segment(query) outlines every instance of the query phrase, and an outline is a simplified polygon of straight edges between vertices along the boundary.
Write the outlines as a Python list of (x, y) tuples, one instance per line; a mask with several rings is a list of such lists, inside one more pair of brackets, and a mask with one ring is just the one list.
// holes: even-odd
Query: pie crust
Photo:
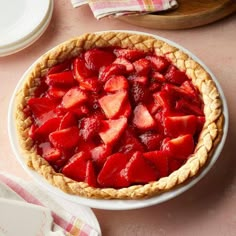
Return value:
[[(210, 76), (201, 65), (200, 65), (181, 50), (163, 41), (147, 35), (122, 32), (106, 32), (97, 34), (85, 34), (76, 38), (72, 39), (61, 44), (42, 56), (32, 67), (31, 71), (27, 74), (26, 79), (21, 89), (17, 94), (15, 115), (17, 128), (21, 147), (28, 167), (38, 172), (50, 183), (67, 193), (89, 198), (108, 199), (138, 199), (151, 197), (165, 191), (167, 191), (181, 184), (188, 182), (193, 177), (200, 173), (211, 157), (222, 136), (224, 119), (220, 95), (214, 82)], [(45, 75), (49, 68), (70, 58), (75, 57), (85, 50), (96, 47), (107, 47), (109, 46), (117, 46), (123, 48), (134, 48), (145, 51), (149, 51), (154, 49), (156, 54), (161, 56), (165, 55), (173, 64), (186, 73), (201, 93), (204, 105), (205, 123), (194, 152), (183, 166), (169, 175), (158, 180), (144, 185), (135, 185), (125, 188), (118, 189), (110, 188), (96, 188), (88, 186), (88, 184), (83, 182), (77, 182), (67, 177), (60, 173), (55, 172), (53, 168), (40, 156), (36, 152), (36, 148), (27, 133), (32, 122), (30, 117), (27, 117), (23, 110), (29, 98), (33, 96), (34, 90), (39, 83), (40, 77)]]

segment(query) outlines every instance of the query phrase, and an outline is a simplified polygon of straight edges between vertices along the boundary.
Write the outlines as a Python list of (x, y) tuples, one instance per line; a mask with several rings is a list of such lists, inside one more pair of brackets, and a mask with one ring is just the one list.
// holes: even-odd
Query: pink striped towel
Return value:
[[(48, 209), (51, 214), (52, 220), (51, 231), (52, 235), (80, 236), (97, 236), (101, 235), (100, 228), (96, 219), (91, 210), (91, 209), (72, 203), (68, 203), (66, 200), (58, 198), (57, 196), (50, 196), (36, 185), (33, 183), (24, 181), (16, 177), (0, 172), (0, 199), (6, 199), (15, 201), (19, 201), (25, 204), (25, 206), (33, 204)], [(73, 214), (69, 212), (69, 208), (70, 210), (75, 212)], [(0, 236), (1, 234), (1, 221), (0, 223)], [(80, 219), (78, 217), (80, 211)]]
[(177, 7), (178, 5), (177, 1), (175, 0), (112, 0), (108, 1), (104, 0), (71, 0), (73, 7), (78, 7), (88, 3), (95, 17), (98, 19), (108, 16), (118, 16), (134, 14), (140, 14), (156, 12), (172, 9)]

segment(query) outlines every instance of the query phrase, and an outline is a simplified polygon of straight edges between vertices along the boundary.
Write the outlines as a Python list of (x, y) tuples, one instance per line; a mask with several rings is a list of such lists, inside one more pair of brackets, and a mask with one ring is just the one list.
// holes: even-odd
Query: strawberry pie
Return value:
[(17, 94), (16, 119), (21, 146), (24, 151), (28, 166), (41, 174), (53, 185), (68, 193), (90, 198), (111, 199), (134, 199), (150, 197), (178, 186), (199, 173), (207, 163), (211, 157), (222, 136), (223, 116), (220, 96), (216, 86), (208, 73), (195, 61), (182, 51), (170, 45), (163, 41), (147, 35), (119, 32), (110, 32), (98, 34), (86, 34), (61, 44), (41, 57), (32, 67), (31, 71), (27, 75), (22, 88)]

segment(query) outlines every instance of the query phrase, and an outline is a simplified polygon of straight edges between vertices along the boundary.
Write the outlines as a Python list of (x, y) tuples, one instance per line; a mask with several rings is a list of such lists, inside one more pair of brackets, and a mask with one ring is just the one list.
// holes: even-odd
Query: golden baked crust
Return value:
[[(109, 32), (98, 34), (86, 34), (68, 41), (56, 47), (41, 57), (33, 66), (31, 70), (26, 77), (23, 87), (17, 94), (16, 111), (16, 120), (20, 143), (28, 166), (42, 175), (53, 185), (67, 193), (90, 198), (111, 199), (137, 199), (150, 197), (173, 188), (188, 180), (199, 173), (203, 167), (211, 157), (222, 136), (224, 119), (221, 101), (219, 93), (215, 84), (208, 73), (196, 62), (181, 50), (151, 36), (120, 32)], [(194, 153), (183, 166), (166, 177), (160, 179), (160, 180), (143, 185), (136, 185), (121, 189), (105, 188), (94, 188), (83, 182), (77, 182), (64, 176), (63, 174), (55, 172), (51, 166), (40, 156), (36, 152), (32, 141), (28, 136), (28, 131), (31, 124), (31, 118), (26, 116), (23, 109), (28, 100), (33, 94), (34, 89), (37, 87), (40, 77), (45, 75), (49, 68), (67, 59), (79, 55), (81, 51), (87, 50), (94, 47), (106, 47), (109, 46), (117, 46), (125, 48), (134, 48), (146, 51), (155, 50), (156, 55), (164, 55), (170, 59), (174, 65), (186, 73), (201, 93), (204, 105), (204, 112), (206, 120)]]

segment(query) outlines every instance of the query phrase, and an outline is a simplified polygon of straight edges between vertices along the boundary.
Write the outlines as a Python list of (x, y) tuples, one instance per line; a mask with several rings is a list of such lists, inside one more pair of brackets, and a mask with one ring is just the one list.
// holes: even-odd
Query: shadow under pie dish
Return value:
[(41, 175), (50, 183), (68, 194), (93, 199), (146, 199), (174, 189), (190, 181), (201, 173), (207, 166), (226, 131), (224, 127), (225, 123), (224, 111), (222, 103), (222, 95), (209, 73), (194, 59), (181, 49), (162, 39), (151, 35), (132, 32), (103, 32), (97, 33), (85, 34), (61, 44), (45, 54), (35, 62), (27, 73), (20, 87), (16, 93), (14, 105), (14, 113), (19, 143), (27, 166)]

